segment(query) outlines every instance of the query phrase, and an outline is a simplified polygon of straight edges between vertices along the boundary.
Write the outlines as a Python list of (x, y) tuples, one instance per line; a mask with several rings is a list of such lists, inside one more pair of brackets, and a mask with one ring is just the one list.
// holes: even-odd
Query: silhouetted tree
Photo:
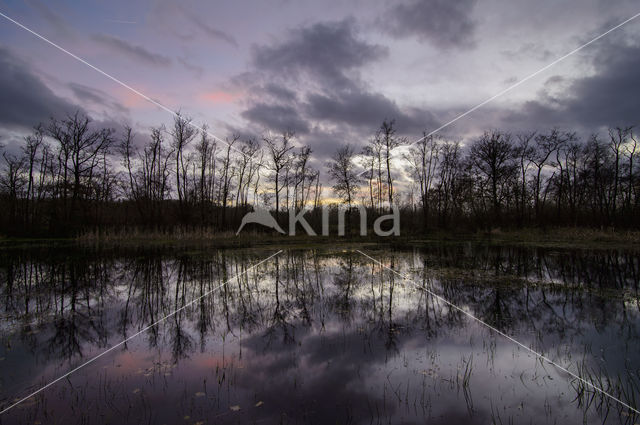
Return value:
[(264, 138), (268, 148), (270, 156), (269, 168), (273, 173), (272, 179), (275, 185), (275, 200), (276, 220), (279, 220), (281, 182), (283, 181), (284, 176), (281, 176), (282, 171), (288, 167), (292, 159), (291, 156), (291, 151), (293, 150), (292, 139), (295, 134), (291, 131), (284, 131), (279, 139), (267, 137)]

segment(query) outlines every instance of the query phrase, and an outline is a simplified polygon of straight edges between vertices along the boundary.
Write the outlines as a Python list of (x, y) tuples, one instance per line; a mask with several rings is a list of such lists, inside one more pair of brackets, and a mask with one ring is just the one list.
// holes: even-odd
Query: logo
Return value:
[(253, 212), (248, 212), (242, 219), (241, 224), (236, 233), (237, 236), (247, 224), (254, 223), (273, 229), (280, 233), (285, 234), (287, 233), (281, 228), (277, 222), (271, 215), (268, 210), (255, 206)]
[[(256, 206), (254, 206), (254, 211), (245, 214), (236, 233), (237, 236), (243, 229), (247, 225), (253, 223), (261, 225), (265, 227), (273, 229), (282, 234), (295, 235), (298, 225), (304, 229), (308, 236), (316, 236), (317, 234), (305, 218), (306, 213), (313, 210), (307, 207), (297, 212), (293, 210), (288, 211), (289, 232), (285, 232), (267, 209)], [(400, 236), (400, 216), (398, 206), (392, 205), (390, 209), (392, 213), (380, 216), (373, 222), (373, 227), (374, 233), (378, 236)], [(328, 236), (330, 231), (329, 220), (332, 208), (323, 204), (321, 208), (322, 213), (321, 222), (321, 235)], [(345, 217), (348, 209), (340, 205), (337, 209), (337, 228), (338, 236), (345, 236)], [(351, 209), (359, 211), (360, 236), (366, 236), (368, 232), (367, 225), (367, 210), (362, 206), (357, 206)], [(387, 221), (391, 221), (391, 227), (386, 230), (382, 229), (382, 224)]]

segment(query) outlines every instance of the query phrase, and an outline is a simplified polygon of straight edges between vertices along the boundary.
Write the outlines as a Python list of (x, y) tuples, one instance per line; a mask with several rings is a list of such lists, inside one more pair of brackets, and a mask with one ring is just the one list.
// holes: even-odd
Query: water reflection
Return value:
[[(0, 405), (5, 406), (195, 299), (193, 303), (145, 333), (1, 416), (1, 423), (286, 423), (369, 423), (373, 422), (436, 423), (581, 423), (586, 421), (633, 424), (640, 419), (549, 366), (535, 361), (532, 356), (429, 295), (354, 252), (318, 250), (289, 250), (256, 268), (249, 268), (274, 251), (229, 250), (174, 253), (134, 251), (124, 256), (105, 253), (33, 250), (9, 252), (0, 259), (2, 314), (2, 345), (0, 349)], [(639, 260), (635, 253), (614, 251), (563, 251), (459, 245), (442, 245), (411, 251), (379, 250), (367, 251), (390, 267), (412, 275), (415, 282), (444, 297), (635, 406), (640, 395), (640, 307), (638, 303)]]

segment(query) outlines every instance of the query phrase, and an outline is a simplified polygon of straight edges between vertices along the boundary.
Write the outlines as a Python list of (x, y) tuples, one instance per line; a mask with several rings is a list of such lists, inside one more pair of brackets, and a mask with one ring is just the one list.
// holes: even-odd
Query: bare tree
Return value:
[(24, 138), (25, 144), (23, 148), (23, 154), (26, 160), (26, 166), (28, 170), (27, 187), (25, 198), (25, 226), (31, 227), (33, 223), (34, 195), (35, 186), (34, 175), (36, 171), (38, 156), (38, 154), (43, 144), (44, 134), (44, 130), (41, 125), (37, 125), (34, 129), (33, 134), (29, 135)]
[(358, 186), (359, 179), (354, 170), (355, 166), (353, 159), (355, 154), (354, 150), (350, 145), (346, 145), (339, 148), (331, 159), (327, 164), (327, 170), (330, 177), (334, 183), (332, 187), (336, 194), (347, 204), (349, 209), (351, 209), (353, 199), (358, 190)]
[(119, 150), (122, 157), (122, 165), (127, 169), (128, 183), (128, 198), (138, 201), (140, 197), (138, 190), (138, 185), (135, 181), (134, 172), (134, 158), (137, 153), (137, 151), (133, 145), (134, 136), (132, 132), (132, 128), (127, 125), (124, 128), (124, 135), (119, 145)]
[(242, 144), (240, 150), (241, 154), (236, 157), (236, 166), (237, 174), (236, 178), (237, 182), (236, 186), (236, 190), (234, 214), (234, 220), (236, 220), (241, 207), (246, 208), (246, 189), (249, 185), (253, 177), (252, 168), (253, 157), (259, 149), (258, 143), (253, 139), (247, 139)]
[(584, 149), (585, 159), (587, 163), (587, 175), (585, 176), (587, 189), (589, 193), (588, 202), (593, 212), (599, 217), (601, 222), (609, 219), (610, 205), (608, 195), (612, 177), (611, 151), (607, 147), (600, 139), (597, 134), (592, 135)]
[(293, 150), (292, 139), (294, 136), (294, 132), (290, 131), (284, 131), (279, 139), (265, 137), (264, 140), (266, 142), (270, 157), (269, 169), (274, 173), (271, 179), (275, 182), (276, 220), (279, 219), (280, 198), (281, 184), (283, 177), (281, 174), (289, 165), (291, 161), (291, 156), (290, 152)]
[(423, 225), (426, 229), (428, 225), (429, 209), (428, 193), (431, 189), (438, 164), (440, 148), (438, 142), (440, 138), (432, 135), (428, 137), (425, 131), (422, 139), (409, 150), (409, 154), (405, 156), (409, 163), (412, 169), (412, 175), (418, 180), (420, 193), (420, 201), (422, 205), (423, 217)]
[(633, 194), (633, 189), (635, 181), (634, 166), (634, 160), (636, 155), (637, 155), (636, 151), (638, 146), (638, 143), (631, 129), (629, 129), (629, 141), (625, 147), (624, 153), (627, 158), (627, 184), (625, 204), (627, 210), (630, 211)]
[[(70, 219), (70, 212), (75, 210), (79, 199), (90, 197), (90, 189), (95, 169), (100, 163), (101, 158), (108, 150), (113, 142), (113, 129), (106, 128), (90, 130), (90, 117), (77, 112), (62, 120), (51, 119), (48, 129), (48, 134), (59, 143), (59, 163), (63, 179), (61, 183), (66, 220)], [(67, 207), (68, 190), (71, 186), (72, 192), (72, 207), (70, 211)], [(73, 185), (69, 178), (69, 173), (73, 179)]]
[(175, 165), (176, 189), (178, 197), (178, 201), (182, 212), (184, 212), (184, 205), (187, 201), (188, 191), (188, 182), (186, 177), (188, 170), (188, 161), (189, 157), (185, 158), (185, 152), (187, 147), (196, 135), (196, 131), (192, 124), (192, 119), (187, 117), (183, 117), (180, 112), (177, 112), (174, 121), (172, 134), (173, 140), (173, 149), (175, 156)]
[[(533, 186), (534, 190), (534, 204), (536, 219), (540, 220), (541, 209), (544, 205), (544, 201), (546, 197), (541, 198), (543, 182), (543, 171), (549, 159), (554, 152), (558, 152), (560, 147), (564, 144), (574, 139), (574, 134), (561, 132), (557, 129), (553, 129), (547, 134), (538, 134), (535, 138), (535, 146), (531, 153), (530, 161), (535, 165), (536, 169)], [(564, 187), (560, 185), (559, 189), (561, 193)], [(562, 169), (559, 174), (562, 176)], [(560, 163), (557, 160), (556, 164)]]
[(346, 145), (339, 148), (331, 159), (327, 164), (328, 173), (331, 179), (335, 183), (332, 187), (337, 196), (341, 198), (343, 202), (347, 204), (347, 220), (348, 228), (351, 229), (351, 215), (352, 203), (358, 190), (359, 176), (354, 172), (355, 166), (353, 159), (355, 154), (354, 150), (350, 145)]
[(505, 187), (513, 177), (515, 169), (513, 161), (513, 152), (510, 134), (500, 132), (495, 130), (490, 133), (486, 131), (483, 136), (471, 144), (470, 155), (470, 160), (477, 171), (484, 176), (490, 187), (490, 195), (492, 206), (492, 212), (498, 218), (500, 214), (501, 201), (505, 193)]
[(446, 227), (448, 224), (448, 220), (452, 210), (455, 206), (457, 202), (457, 189), (461, 180), (462, 166), (463, 162), (461, 156), (460, 142), (449, 142), (441, 144), (438, 171), (439, 182), (436, 184), (438, 195), (438, 207), (441, 225)]
[[(368, 190), (369, 194), (369, 199), (371, 210), (373, 211), (375, 207), (374, 194), (374, 187), (373, 183), (375, 175), (376, 160), (376, 156), (372, 145), (367, 145), (362, 150), (361, 154), (364, 159), (364, 165), (365, 171), (363, 174), (367, 181)], [(376, 190), (376, 201), (377, 199), (377, 188)]]
[(198, 164), (198, 181), (197, 185), (198, 201), (200, 208), (201, 223), (204, 224), (207, 222), (207, 206), (211, 201), (212, 188), (213, 184), (213, 180), (215, 173), (215, 164), (216, 160), (215, 153), (217, 147), (215, 142), (209, 138), (206, 123), (200, 131), (200, 139), (196, 146), (196, 160)]
[(609, 146), (613, 154), (614, 176), (611, 198), (611, 211), (614, 216), (617, 211), (619, 189), (620, 183), (621, 161), (625, 148), (629, 141), (632, 127), (620, 128), (622, 127), (617, 127), (614, 129), (609, 129), (609, 135), (610, 139)]
[(26, 183), (23, 175), (25, 168), (26, 158), (23, 156), (16, 157), (15, 155), (8, 154), (6, 151), (2, 153), (6, 165), (4, 174), (0, 178), (0, 184), (4, 189), (8, 195), (9, 199), (10, 222), (15, 225), (17, 223), (18, 215), (18, 201), (23, 194), (24, 187)]
[(526, 133), (516, 135), (517, 141), (514, 153), (517, 157), (520, 173), (519, 208), (520, 224), (524, 223), (526, 211), (527, 211), (528, 194), (527, 187), (528, 182), (527, 173), (532, 164), (532, 160), (535, 150), (533, 142), (536, 132)]
[[(313, 158), (310, 147), (293, 148), (291, 131), (274, 138), (266, 137), (263, 149), (253, 140), (240, 142), (237, 136), (232, 141), (244, 154), (239, 157), (229, 145), (221, 151), (205, 132), (194, 132), (188, 118), (178, 116), (169, 132), (162, 126), (149, 129), (149, 142), (136, 146), (133, 128), (126, 126), (118, 138), (118, 166), (113, 163), (113, 130), (101, 127), (79, 112), (62, 119), (54, 119), (3, 151), (0, 160), (0, 198), (5, 209), (0, 209), (0, 231), (18, 235), (28, 232), (56, 232), (66, 235), (107, 226), (161, 226), (165, 229), (178, 223), (189, 226), (214, 224), (221, 231), (237, 225), (237, 215), (252, 202), (274, 203), (279, 215), (282, 204), (291, 205), (296, 212), (310, 204), (319, 209), (324, 197), (320, 172), (312, 168)], [(537, 224), (603, 225), (637, 227), (636, 217), (640, 210), (640, 182), (638, 178), (637, 141), (630, 127), (612, 127), (604, 140), (596, 134), (584, 141), (578, 140), (574, 132), (554, 130), (532, 133), (523, 133), (513, 138), (500, 131), (488, 132), (467, 146), (443, 138), (427, 137), (410, 148), (405, 156), (413, 181), (397, 183), (391, 151), (403, 141), (396, 134), (395, 123), (385, 121), (360, 154), (366, 170), (361, 182), (354, 173), (354, 149), (348, 146), (341, 148), (327, 165), (334, 190), (350, 208), (358, 201), (379, 212), (385, 200), (404, 205), (403, 213), (411, 223), (449, 227), (453, 223), (471, 228), (478, 225), (527, 225), (534, 217)], [(308, 219), (320, 220), (317, 210)], [(234, 219), (229, 221), (230, 208)]]
[(391, 162), (392, 150), (401, 145), (401, 141), (394, 136), (396, 131), (394, 127), (395, 123), (394, 119), (388, 122), (385, 120), (380, 128), (380, 136), (384, 149), (384, 155), (387, 177), (387, 187), (389, 206), (390, 210), (394, 200), (393, 183), (391, 172)]
[[(379, 210), (382, 203), (384, 195), (383, 178), (382, 179), (383, 155), (384, 145), (381, 136), (381, 131), (379, 128), (374, 137), (369, 141), (369, 145), (365, 149), (364, 154), (370, 157), (371, 174), (370, 179), (373, 180), (374, 173), (376, 177), (376, 205)], [(373, 204), (371, 208), (374, 208)]]
[(165, 130), (163, 126), (151, 128), (151, 142), (145, 147), (141, 157), (142, 167), (142, 181), (144, 198), (147, 202), (148, 216), (153, 217), (153, 222), (157, 224), (162, 216), (162, 211), (165, 198), (169, 196), (171, 191), (170, 182), (170, 162), (174, 154), (174, 150), (167, 147), (164, 138)]
[(221, 161), (221, 166), (219, 186), (219, 193), (218, 197), (221, 209), (220, 210), (220, 217), (221, 215), (220, 224), (223, 229), (226, 224), (226, 212), (228, 205), (229, 198), (232, 188), (232, 182), (235, 172), (233, 165), (231, 154), (234, 145), (241, 137), (237, 135), (230, 140), (227, 140), (227, 147), (224, 155)]
[(309, 178), (309, 169), (307, 164), (312, 150), (307, 146), (302, 146), (294, 158), (294, 208), (296, 212), (303, 208), (306, 202), (305, 193), (305, 185)]

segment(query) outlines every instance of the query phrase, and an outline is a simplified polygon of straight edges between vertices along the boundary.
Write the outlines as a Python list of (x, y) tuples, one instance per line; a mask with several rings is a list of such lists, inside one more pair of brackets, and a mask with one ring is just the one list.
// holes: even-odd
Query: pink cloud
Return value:
[[(148, 101), (139, 95), (127, 89), (123, 88), (117, 88), (116, 90), (117, 96), (122, 104), (127, 108), (136, 109), (142, 108), (151, 105)], [(145, 93), (144, 90), (140, 92)]]
[(204, 93), (199, 97), (209, 102), (217, 104), (226, 104), (234, 102), (235, 100), (239, 98), (239, 94), (230, 92), (227, 92), (219, 90), (215, 90), (210, 92)]

